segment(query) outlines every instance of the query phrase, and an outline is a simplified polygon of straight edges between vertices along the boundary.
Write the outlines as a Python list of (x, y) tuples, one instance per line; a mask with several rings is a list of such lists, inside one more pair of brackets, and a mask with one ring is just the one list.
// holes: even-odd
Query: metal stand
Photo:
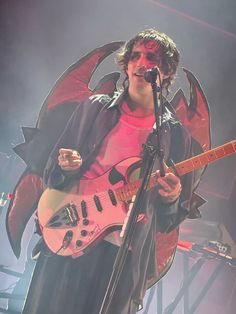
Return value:
[[(205, 258), (200, 258), (192, 267), (187, 275), (184, 279), (182, 287), (179, 291), (173, 302), (169, 305), (167, 307), (164, 311), (164, 314), (172, 314), (184, 295), (187, 293), (190, 285), (205, 262)], [(184, 311), (184, 313), (188, 313), (188, 314), (190, 313), (186, 311), (189, 310), (185, 308)]]
[[(155, 288), (157, 291), (157, 314), (173, 314), (177, 306), (183, 297), (184, 303), (184, 314), (194, 314), (211, 287), (216, 279), (221, 273), (223, 271), (224, 265), (228, 263), (233, 266), (236, 266), (236, 260), (227, 255), (224, 256), (215, 252), (208, 251), (204, 248), (197, 245), (192, 245), (192, 251), (179, 251), (184, 254), (183, 256), (183, 266), (184, 278), (183, 283), (181, 288), (172, 302), (163, 310), (163, 280), (158, 283), (157, 285), (152, 287), (149, 295), (147, 301), (146, 307), (143, 314), (148, 314), (149, 307), (152, 300), (155, 294)], [(205, 262), (213, 259), (219, 259), (219, 262), (211, 275), (191, 306), (190, 307), (189, 300), (189, 290), (190, 286), (194, 279), (197, 275)], [(204, 253), (204, 255), (198, 259), (196, 263), (189, 269), (189, 257), (194, 255), (195, 257), (197, 256), (196, 251), (199, 252)]]
[(24, 272), (22, 273), (12, 270), (2, 265), (0, 265), (0, 272), (4, 273), (10, 276), (13, 276), (20, 279), (15, 285), (14, 288), (12, 286), (12, 291), (11, 293), (7, 292), (4, 291), (0, 293), (0, 299), (4, 299), (8, 300), (8, 309), (0, 307), (0, 313), (18, 314), (22, 313), (21, 312), (26, 295), (26, 288), (28, 285), (30, 280), (34, 265), (31, 263), (26, 263)]
[(99, 313), (104, 314), (108, 313), (111, 301), (116, 289), (120, 275), (121, 275), (132, 239), (135, 229), (137, 220), (139, 213), (142, 208), (142, 202), (144, 194), (146, 190), (150, 175), (152, 169), (156, 151), (151, 147), (147, 146), (149, 159), (145, 161), (148, 163), (145, 171), (144, 177), (142, 181), (142, 184), (138, 192), (132, 209), (130, 215), (126, 228), (124, 237), (121, 245), (117, 254), (113, 269), (104, 299)]
[[(25, 295), (11, 293), (1, 292), (0, 295), (0, 299), (8, 299), (8, 300), (12, 299), (17, 300), (21, 300), (23, 301), (25, 297)], [(8, 269), (2, 265), (0, 265), (0, 272), (6, 273), (6, 274), (20, 278), (22, 278), (24, 274)], [(20, 314), (20, 312), (15, 311), (7, 309), (5, 309), (0, 307), (0, 313), (18, 314)]]
[(147, 189), (148, 183), (151, 173), (156, 156), (159, 158), (160, 168), (160, 175), (163, 176), (165, 175), (164, 166), (164, 152), (161, 145), (161, 135), (162, 113), (162, 105), (158, 107), (158, 100), (157, 93), (160, 92), (161, 98), (161, 104), (162, 102), (162, 95), (161, 86), (158, 88), (156, 81), (159, 74), (159, 80), (161, 85), (160, 75), (157, 68), (149, 72), (150, 76), (149, 81), (152, 87), (154, 107), (155, 112), (156, 124), (157, 127), (154, 133), (157, 137), (157, 148), (152, 145), (144, 145), (145, 151), (145, 165), (141, 171), (143, 170), (144, 173), (141, 186), (135, 198), (134, 204), (130, 213), (130, 216), (127, 223), (122, 243), (120, 247), (114, 264), (113, 269), (107, 289), (100, 309), (99, 314), (107, 314), (121, 274), (123, 270), (125, 262), (132, 239), (135, 231), (137, 219), (140, 212), (142, 208), (142, 202), (144, 198), (144, 194)]

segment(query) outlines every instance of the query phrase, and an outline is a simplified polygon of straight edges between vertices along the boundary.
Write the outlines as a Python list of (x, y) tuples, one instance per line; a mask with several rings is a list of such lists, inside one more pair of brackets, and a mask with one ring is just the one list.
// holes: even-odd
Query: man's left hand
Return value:
[(158, 191), (164, 203), (171, 203), (176, 201), (180, 195), (182, 189), (180, 179), (174, 173), (170, 172), (167, 171), (164, 177), (159, 177), (157, 181), (158, 183)]

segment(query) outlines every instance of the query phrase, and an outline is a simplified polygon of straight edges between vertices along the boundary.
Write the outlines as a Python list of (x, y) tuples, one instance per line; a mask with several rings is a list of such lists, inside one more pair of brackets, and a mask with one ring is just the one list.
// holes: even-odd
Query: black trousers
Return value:
[[(103, 241), (88, 253), (76, 259), (69, 257), (63, 257), (50, 253), (47, 249), (41, 253), (36, 265), (29, 288), (26, 300), (22, 314), (98, 314), (101, 306), (112, 271), (112, 268), (118, 249), (117, 247), (105, 241)], [(131, 272), (126, 270), (130, 269), (131, 259), (131, 255), (128, 255), (125, 267), (120, 279), (114, 296), (112, 300), (110, 311), (111, 314), (132, 314), (137, 312), (131, 305), (132, 278)]]

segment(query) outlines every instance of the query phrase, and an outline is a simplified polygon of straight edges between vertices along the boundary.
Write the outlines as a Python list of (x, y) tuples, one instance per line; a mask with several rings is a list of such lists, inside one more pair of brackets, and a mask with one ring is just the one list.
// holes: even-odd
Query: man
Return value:
[[(63, 190), (76, 180), (93, 180), (102, 175), (119, 162), (130, 157), (143, 155), (142, 145), (147, 141), (154, 141), (152, 131), (155, 122), (152, 90), (150, 84), (145, 81), (144, 74), (149, 69), (158, 67), (160, 74), (161, 84), (168, 94), (168, 88), (175, 75), (179, 60), (179, 53), (174, 43), (168, 36), (153, 29), (149, 29), (139, 33), (125, 45), (118, 55), (117, 59), (125, 74), (124, 91), (115, 95), (112, 99), (107, 95), (98, 95), (90, 98), (85, 103), (79, 104), (50, 156), (45, 171), (44, 179), (47, 186), (56, 189)], [(110, 306), (109, 313), (116, 314), (128, 314), (135, 313), (141, 308), (143, 299), (146, 289), (158, 279), (163, 271), (159, 266), (160, 261), (169, 268), (172, 258), (162, 260), (157, 248), (161, 233), (166, 234), (175, 229), (188, 214), (192, 192), (194, 188), (194, 181), (191, 173), (180, 180), (174, 173), (168, 171), (164, 177), (159, 177), (157, 186), (146, 193), (142, 202), (143, 210), (146, 218), (145, 222), (138, 223), (134, 238), (126, 260), (125, 265)], [(23, 313), (37, 314), (42, 313), (54, 314), (65, 313), (98, 314), (106, 291), (114, 262), (121, 240), (118, 233), (114, 232), (105, 237), (92, 249), (87, 253), (77, 258), (65, 257), (54, 254), (45, 248), (41, 253), (34, 272)], [(186, 159), (191, 153), (191, 138), (176, 119), (166, 102), (163, 118), (162, 137), (166, 163), (171, 157), (176, 161)], [(153, 167), (158, 170), (158, 159)], [(143, 162), (145, 168), (145, 156)]]

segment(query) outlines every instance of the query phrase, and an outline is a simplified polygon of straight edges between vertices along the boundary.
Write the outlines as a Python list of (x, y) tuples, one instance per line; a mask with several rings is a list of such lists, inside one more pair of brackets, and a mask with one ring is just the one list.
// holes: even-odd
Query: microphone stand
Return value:
[[(99, 314), (108, 314), (110, 305), (121, 274), (123, 270), (126, 259), (130, 246), (135, 230), (137, 220), (140, 212), (142, 208), (142, 204), (144, 197), (145, 192), (147, 191), (148, 185), (149, 180), (156, 156), (157, 154), (160, 161), (160, 173), (163, 177), (165, 175), (163, 162), (164, 158), (164, 153), (162, 149), (160, 144), (161, 138), (160, 129), (161, 127), (162, 117), (158, 115), (162, 112), (162, 108), (160, 111), (158, 104), (157, 92), (160, 91), (161, 96), (161, 88), (157, 87), (156, 80), (159, 73), (156, 68), (156, 73), (154, 78), (154, 74), (150, 82), (152, 87), (156, 122), (157, 148), (155, 148), (152, 144), (148, 143), (144, 145), (145, 156), (146, 156), (145, 162), (144, 173), (141, 185), (137, 194), (132, 208), (130, 214), (125, 230), (122, 242), (117, 254), (113, 267), (112, 273), (110, 278), (104, 298), (100, 309)], [(160, 99), (162, 100), (162, 95)], [(160, 81), (160, 74), (159, 79)]]
[[(151, 69), (146, 71), (144, 75), (146, 81), (150, 83), (152, 88), (153, 97), (155, 114), (156, 126), (156, 131), (154, 128), (154, 134), (156, 135), (157, 139), (156, 149), (157, 151), (157, 156), (159, 160), (160, 168), (160, 176), (163, 177), (165, 176), (164, 157), (165, 156), (163, 146), (162, 148), (161, 133), (162, 122), (163, 112), (163, 105), (162, 88), (162, 84), (160, 76), (160, 73), (157, 67)], [(159, 91), (160, 98), (160, 102), (158, 104), (158, 97), (157, 95)], [(161, 86), (157, 86), (156, 80), (158, 75), (159, 85)]]

